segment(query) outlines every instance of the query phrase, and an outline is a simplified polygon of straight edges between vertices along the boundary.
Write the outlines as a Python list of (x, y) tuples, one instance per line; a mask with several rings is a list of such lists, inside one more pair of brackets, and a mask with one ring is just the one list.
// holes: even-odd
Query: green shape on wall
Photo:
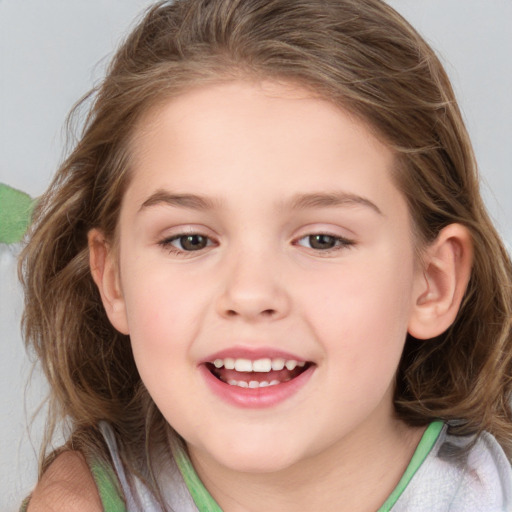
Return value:
[(9, 244), (15, 243), (21, 241), (29, 225), (35, 201), (27, 194), (1, 183), (0, 184), (0, 243)]

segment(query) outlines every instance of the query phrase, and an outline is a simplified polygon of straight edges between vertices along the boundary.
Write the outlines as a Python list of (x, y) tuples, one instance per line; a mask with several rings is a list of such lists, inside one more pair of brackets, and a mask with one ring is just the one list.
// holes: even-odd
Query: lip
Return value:
[[(272, 386), (257, 388), (243, 388), (236, 386), (230, 385), (216, 378), (208, 369), (205, 364), (200, 364), (198, 368), (200, 373), (211, 391), (221, 399), (229, 404), (237, 407), (251, 409), (268, 408), (276, 406), (292, 397), (299, 392), (308, 382), (316, 368), (316, 364), (313, 364), (298, 376), (288, 381)], [(281, 357), (291, 359), (295, 356), (285, 355), (271, 355), (266, 351), (267, 357)], [(214, 358), (218, 358), (233, 357), (234, 352), (229, 350), (229, 356), (222, 356), (222, 353), (215, 354)], [(239, 357), (254, 357), (254, 352), (249, 356), (246, 351), (244, 356), (237, 356)], [(260, 357), (256, 354), (256, 358)]]

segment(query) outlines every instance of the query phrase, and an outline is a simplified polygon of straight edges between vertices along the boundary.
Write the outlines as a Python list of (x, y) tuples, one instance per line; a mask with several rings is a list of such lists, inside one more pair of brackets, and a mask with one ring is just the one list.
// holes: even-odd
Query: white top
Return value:
[[(472, 447), (473, 437), (462, 437), (449, 434), (445, 424), (425, 457), (394, 504), (385, 505), (377, 512), (484, 512), (512, 512), (512, 468), (503, 450), (494, 437), (484, 432)], [(175, 458), (162, 455), (156, 462), (158, 483), (169, 510), (176, 512), (211, 512), (216, 504), (198, 479), (184, 450), (171, 441), (171, 448)], [(111, 427), (106, 423), (101, 423), (101, 429), (110, 451), (115, 469), (125, 496), (128, 512), (163, 512), (151, 493), (142, 482), (135, 478), (135, 489), (130, 488), (125, 471), (119, 457), (116, 441)], [(189, 487), (196, 496), (200, 494), (204, 500), (197, 507), (190, 493)], [(186, 484), (181, 471), (189, 473)], [(190, 480), (190, 471), (194, 473)], [(204, 504), (210, 500), (212, 504)]]

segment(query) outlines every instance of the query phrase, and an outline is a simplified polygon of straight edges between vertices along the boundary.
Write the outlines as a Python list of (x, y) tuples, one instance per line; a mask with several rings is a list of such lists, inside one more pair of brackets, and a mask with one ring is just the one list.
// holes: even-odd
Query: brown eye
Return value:
[(208, 237), (198, 234), (192, 234), (188, 235), (182, 235), (175, 238), (170, 242), (175, 248), (185, 251), (197, 251), (203, 249), (209, 245), (209, 241)]
[(330, 249), (335, 247), (337, 243), (337, 239), (332, 236), (324, 234), (315, 234), (308, 237), (309, 246), (314, 249), (321, 250)]
[(305, 236), (299, 239), (296, 243), (301, 246), (309, 248), (318, 251), (326, 251), (346, 248), (355, 245), (353, 241), (344, 238), (322, 233), (318, 233)]

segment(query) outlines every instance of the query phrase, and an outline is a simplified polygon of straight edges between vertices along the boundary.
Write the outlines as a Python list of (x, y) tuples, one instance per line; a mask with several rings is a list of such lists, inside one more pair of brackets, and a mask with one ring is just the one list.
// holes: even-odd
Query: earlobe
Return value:
[(103, 305), (110, 321), (117, 330), (124, 334), (129, 334), (127, 320), (125, 303), (120, 283), (119, 271), (117, 258), (114, 250), (100, 230), (94, 228), (88, 233), (89, 261), (92, 277), (99, 290)]
[(450, 224), (441, 231), (435, 241), (425, 250), (421, 268), (416, 279), (414, 302), (408, 330), (409, 334), (418, 339), (428, 339), (438, 336), (448, 329), (455, 319), (458, 312), (471, 275), (472, 257), (472, 242), (470, 232), (465, 226), (458, 224)]

